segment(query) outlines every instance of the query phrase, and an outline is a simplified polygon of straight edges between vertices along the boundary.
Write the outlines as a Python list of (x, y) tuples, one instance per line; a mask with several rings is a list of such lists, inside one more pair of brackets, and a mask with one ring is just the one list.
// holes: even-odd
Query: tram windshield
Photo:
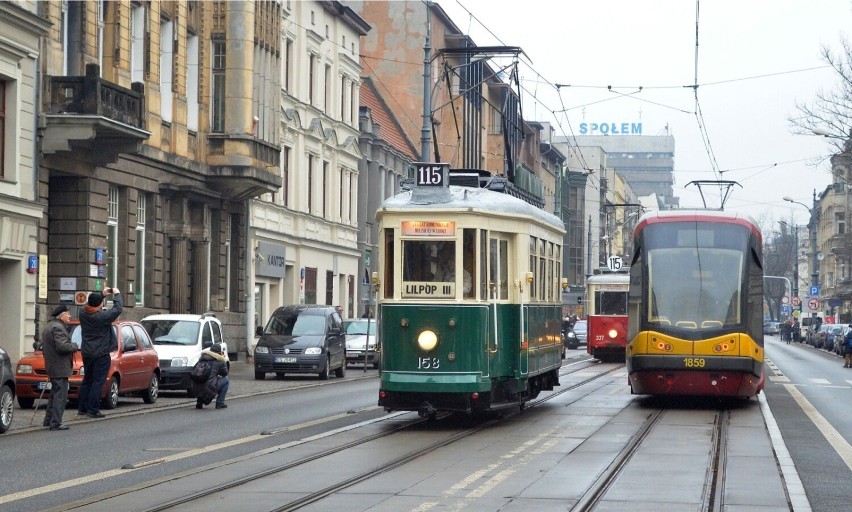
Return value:
[(649, 226), (646, 232), (647, 271), (648, 283), (647, 313), (649, 323), (686, 329), (710, 329), (741, 324), (742, 285), (748, 234), (741, 227), (731, 225), (721, 226), (715, 225), (705, 230), (701, 229), (701, 223)]
[(595, 291), (595, 309), (594, 314), (601, 315), (627, 315), (627, 309), (628, 295), (627, 291)]
[(403, 253), (404, 257), (403, 272), (403, 281), (428, 282), (455, 282), (455, 241), (434, 241), (408, 240), (403, 242)]

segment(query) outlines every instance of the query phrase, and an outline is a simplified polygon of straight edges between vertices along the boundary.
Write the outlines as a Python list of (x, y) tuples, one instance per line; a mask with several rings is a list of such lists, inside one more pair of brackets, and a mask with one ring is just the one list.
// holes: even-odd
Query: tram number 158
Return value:
[(440, 358), (420, 357), (418, 360), (418, 369), (426, 369), (424, 370), (433, 369), (438, 369), (440, 366)]

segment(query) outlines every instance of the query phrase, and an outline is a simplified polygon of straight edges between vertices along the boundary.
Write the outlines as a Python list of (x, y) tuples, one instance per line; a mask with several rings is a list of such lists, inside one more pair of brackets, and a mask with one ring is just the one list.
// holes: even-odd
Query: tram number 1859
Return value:
[(683, 358), (684, 367), (689, 368), (704, 368), (706, 363), (704, 358), (691, 357)]
[(438, 369), (440, 366), (440, 358), (420, 357), (418, 360), (418, 369), (426, 369), (424, 370), (433, 369)]

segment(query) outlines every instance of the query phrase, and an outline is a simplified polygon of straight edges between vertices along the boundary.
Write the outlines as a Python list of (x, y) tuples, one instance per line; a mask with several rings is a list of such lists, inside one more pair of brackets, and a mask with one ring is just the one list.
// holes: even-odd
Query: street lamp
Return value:
[[(810, 265), (811, 269), (811, 285), (812, 289), (819, 290), (819, 261), (817, 255), (817, 233), (819, 212), (817, 208), (817, 201), (816, 190), (813, 191), (813, 206), (812, 208), (801, 202), (795, 200), (787, 196), (782, 197), (783, 200), (800, 205), (806, 208), (810, 214), (810, 218), (808, 226), (809, 228), (811, 251)], [(812, 316), (816, 316), (814, 313)]]

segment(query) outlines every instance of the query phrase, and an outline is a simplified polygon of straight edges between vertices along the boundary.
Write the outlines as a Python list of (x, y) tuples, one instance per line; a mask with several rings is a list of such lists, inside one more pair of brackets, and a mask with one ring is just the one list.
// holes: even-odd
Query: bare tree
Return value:
[(793, 133), (811, 135), (815, 134), (824, 135), (830, 140), (830, 144), (835, 147), (838, 153), (849, 151), (852, 147), (852, 46), (847, 39), (841, 40), (842, 50), (839, 54), (833, 54), (828, 46), (823, 46), (821, 53), (823, 59), (833, 68), (839, 80), (838, 88), (829, 91), (821, 89), (817, 92), (815, 100), (811, 104), (795, 102), (796, 113), (787, 118), (791, 124)]

